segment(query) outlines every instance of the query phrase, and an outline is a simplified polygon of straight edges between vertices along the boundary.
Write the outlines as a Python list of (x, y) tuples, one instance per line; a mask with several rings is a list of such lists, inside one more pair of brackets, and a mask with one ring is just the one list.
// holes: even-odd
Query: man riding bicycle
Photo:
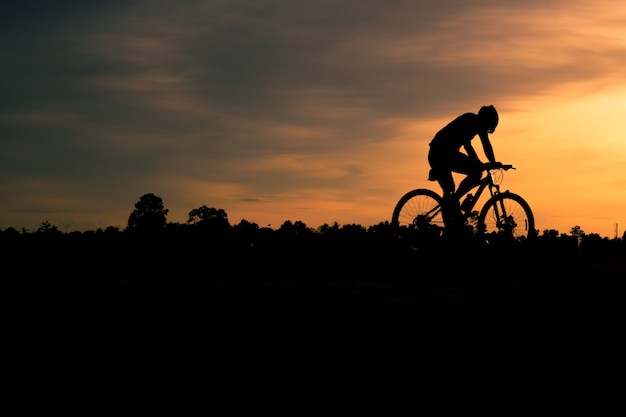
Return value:
[[(464, 221), (461, 210), (459, 199), (480, 182), (484, 165), (470, 142), (478, 135), (481, 141), (484, 153), (492, 166), (502, 165), (496, 162), (492, 146), (488, 135), (494, 133), (499, 120), (498, 113), (493, 105), (481, 107), (477, 114), (471, 113), (466, 113), (459, 116), (444, 127), (436, 134), (430, 143), (428, 159), (431, 168), (429, 172), (428, 180), (438, 182), (443, 192), (443, 202), (442, 207), (446, 228), (458, 229), (463, 226)], [(452, 172), (466, 175), (456, 190)], [(461, 152), (461, 147), (465, 149), (465, 153)]]

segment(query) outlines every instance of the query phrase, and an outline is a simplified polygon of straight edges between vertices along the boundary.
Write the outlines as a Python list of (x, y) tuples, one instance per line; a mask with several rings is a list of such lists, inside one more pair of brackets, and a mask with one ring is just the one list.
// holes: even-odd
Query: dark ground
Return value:
[[(410, 244), (382, 243), (320, 245), (280, 244), (241, 250), (212, 245), (147, 244), (89, 245), (30, 248), (11, 247), (0, 283), (0, 298), (3, 347), (11, 349), (4, 357), (23, 374), (24, 365), (29, 365), (34, 375), (53, 366), (52, 377), (65, 374), (68, 362), (81, 371), (80, 378), (94, 378), (107, 373), (115, 386), (126, 385), (132, 393), (135, 380), (125, 380), (129, 370), (141, 369), (141, 379), (159, 383), (165, 372), (184, 373), (187, 384), (200, 378), (235, 387), (252, 377), (255, 386), (266, 386), (280, 363), (285, 383), (304, 380), (317, 385), (333, 384), (340, 393), (345, 388), (337, 375), (348, 372), (354, 383), (386, 385), (389, 378), (406, 388), (416, 381), (447, 391), (451, 378), (459, 378), (478, 391), (486, 371), (492, 391), (519, 393), (525, 400), (538, 385), (552, 396), (553, 375), (573, 383), (580, 381), (581, 372), (596, 374), (612, 368), (623, 355), (621, 342), (626, 313), (626, 261), (612, 252), (590, 254), (544, 247), (475, 249), (468, 252), (437, 246), (416, 250)], [(372, 376), (375, 371), (387, 376), (377, 379)]]
[(578, 307), (621, 308), (626, 305), (626, 262), (621, 259), (607, 259), (567, 255), (552, 256), (537, 252), (452, 253), (449, 257), (435, 249), (422, 253), (409, 248), (379, 251), (368, 248), (343, 251), (337, 256), (333, 249), (312, 252), (299, 248), (273, 248), (267, 251), (250, 254), (216, 252), (200, 256), (196, 253), (172, 255), (168, 252), (137, 255), (125, 259), (119, 254), (108, 254), (112, 258), (84, 257), (74, 262), (58, 253), (23, 259), (18, 267), (6, 268), (0, 283), (0, 301), (6, 304), (77, 303), (89, 304), (154, 305), (236, 306), (241, 307), (282, 305), (301, 306), (340, 306), (377, 305), (512, 308), (549, 308)]
[(488, 243), (471, 239), (455, 241), (409, 234), (401, 235), (389, 227), (367, 230), (355, 226), (328, 230), (322, 234), (303, 229), (286, 231), (255, 230), (248, 234), (235, 234), (231, 228), (225, 234), (176, 232), (155, 237), (122, 233), (29, 235), (15, 233), (2, 235), (3, 272), (0, 281), (0, 303), (11, 312), (53, 311), (62, 309), (106, 314), (134, 310), (156, 315), (189, 311), (189, 315), (201, 317), (239, 314), (252, 318), (262, 312), (276, 311), (286, 318), (285, 311), (318, 312), (416, 311), (443, 314), (450, 312), (485, 312), (491, 316), (538, 312), (564, 314), (575, 311), (626, 311), (626, 247), (621, 240), (606, 240), (591, 236), (578, 245), (572, 237), (545, 236), (523, 244), (492, 240)]
[[(162, 409), (170, 401), (178, 412), (194, 397), (213, 408), (222, 397), (231, 408), (243, 402), (257, 408), (271, 405), (320, 404), (320, 398), (341, 399), (353, 409), (355, 400), (368, 407), (380, 397), (386, 409), (402, 395), (420, 410), (453, 402), (465, 410), (472, 407), (506, 409), (535, 406), (549, 398), (553, 405), (576, 404), (577, 412), (593, 387), (615, 384), (624, 350), (621, 340), (626, 316), (626, 262), (621, 242), (591, 250), (553, 243), (522, 247), (453, 247), (435, 242), (418, 250), (411, 242), (360, 235), (323, 240), (258, 240), (256, 245), (199, 240), (131, 240), (120, 235), (100, 239), (63, 237), (59, 240), (4, 239), (0, 293), (0, 329), (6, 385), (5, 397), (18, 398), (22, 407), (35, 402), (49, 408), (58, 403), (102, 407), (128, 397)], [(393, 402), (380, 394), (393, 391)], [(183, 397), (172, 396), (177, 388), (185, 392)], [(619, 385), (602, 390), (611, 394)], [(42, 392), (57, 401), (51, 403)]]

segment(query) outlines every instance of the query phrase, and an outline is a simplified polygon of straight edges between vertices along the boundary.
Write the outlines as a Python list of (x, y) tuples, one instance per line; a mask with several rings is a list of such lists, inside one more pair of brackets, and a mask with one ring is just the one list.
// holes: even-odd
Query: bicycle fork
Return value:
[[(496, 223), (498, 230), (503, 232), (512, 234), (517, 226), (515, 222), (514, 216), (507, 214), (507, 210), (505, 204), (505, 199), (496, 197), (493, 206), (494, 214), (496, 217)], [(503, 193), (499, 193), (496, 195), (500, 196), (507, 193), (505, 192)]]

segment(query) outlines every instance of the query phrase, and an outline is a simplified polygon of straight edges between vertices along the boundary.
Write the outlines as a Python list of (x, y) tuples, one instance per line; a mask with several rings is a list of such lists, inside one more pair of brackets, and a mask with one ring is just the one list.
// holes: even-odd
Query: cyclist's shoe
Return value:
[(460, 207), (461, 211), (467, 216), (468, 216), (473, 204), (473, 198), (472, 194), (468, 194), (464, 200)]
[(446, 227), (453, 224), (457, 222), (457, 219), (461, 219), (463, 218), (459, 202), (457, 198), (452, 194), (443, 197), (442, 202), (442, 213)]

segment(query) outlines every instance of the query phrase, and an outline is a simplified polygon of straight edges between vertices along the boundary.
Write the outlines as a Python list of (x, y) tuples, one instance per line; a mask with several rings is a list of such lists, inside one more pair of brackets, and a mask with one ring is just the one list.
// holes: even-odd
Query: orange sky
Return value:
[(262, 5), (245, 0), (217, 1), (205, 5), (184, 1), (157, 6), (150, 2), (75, 7), (73, 2), (60, 1), (51, 9), (10, 6), (0, 19), (6, 77), (1, 83), (5, 98), (0, 106), (0, 227), (36, 229), (45, 219), (67, 231), (112, 226), (123, 228), (141, 195), (152, 192), (163, 199), (170, 222), (186, 222), (189, 211), (203, 205), (226, 210), (232, 225), (246, 220), (277, 229), (285, 220), (301, 221), (314, 228), (326, 223), (373, 225), (390, 219), (395, 202), (411, 188), (439, 186), (426, 180), (428, 142), (441, 127), (460, 114), (492, 103), (500, 112), (500, 125), (491, 139), (497, 158), (518, 168), (505, 174), (502, 186), (525, 197), (535, 213), (537, 229), (568, 233), (573, 226), (611, 238), (626, 231), (626, 173), (622, 168), (626, 147), (623, 115), (626, 105), (626, 5), (617, 1), (378, 1), (315, 2), (271, 0)]

